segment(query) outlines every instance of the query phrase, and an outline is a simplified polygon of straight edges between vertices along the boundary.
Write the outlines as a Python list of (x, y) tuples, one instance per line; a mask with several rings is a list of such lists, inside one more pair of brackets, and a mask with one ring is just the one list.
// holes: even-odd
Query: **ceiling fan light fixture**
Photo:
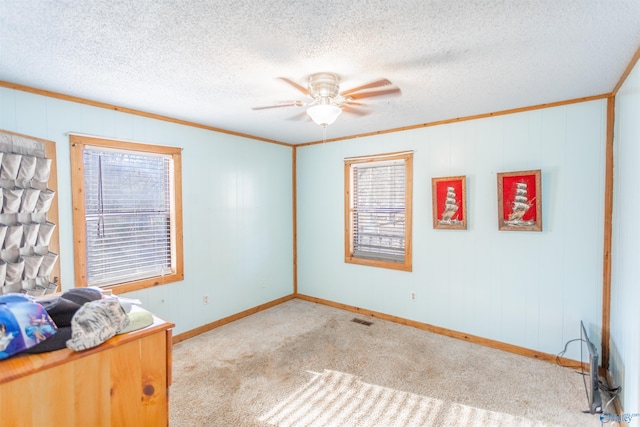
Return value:
[(320, 103), (312, 106), (308, 108), (306, 112), (315, 123), (323, 127), (325, 127), (334, 123), (343, 110), (336, 105), (329, 103)]
[(278, 77), (283, 81), (312, 100), (311, 104), (296, 100), (283, 102), (275, 105), (252, 108), (256, 110), (268, 109), (280, 107), (307, 106), (306, 113), (315, 123), (324, 129), (335, 122), (344, 109), (347, 113), (366, 115), (368, 111), (361, 111), (358, 107), (364, 105), (360, 100), (366, 98), (398, 94), (402, 92), (387, 79), (383, 78), (340, 92), (340, 79), (338, 75), (333, 73), (323, 72), (309, 75), (308, 84), (306, 88), (286, 77)]

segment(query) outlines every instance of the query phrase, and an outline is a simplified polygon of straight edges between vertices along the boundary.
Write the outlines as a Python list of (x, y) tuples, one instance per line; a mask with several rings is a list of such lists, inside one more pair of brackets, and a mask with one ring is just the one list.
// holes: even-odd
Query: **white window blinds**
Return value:
[(405, 195), (406, 169), (404, 160), (395, 160), (352, 164), (352, 207), (353, 253), (355, 257), (383, 260), (397, 262), (403, 262), (405, 254)]
[(172, 157), (129, 151), (85, 148), (83, 155), (85, 190), (87, 280), (89, 285), (104, 286), (159, 276), (171, 273), (171, 237)]

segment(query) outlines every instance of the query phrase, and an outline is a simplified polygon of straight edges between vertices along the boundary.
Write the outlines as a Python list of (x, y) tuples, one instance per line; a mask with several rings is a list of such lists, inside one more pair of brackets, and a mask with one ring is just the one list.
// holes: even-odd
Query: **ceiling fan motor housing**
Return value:
[(309, 93), (313, 99), (322, 98), (333, 98), (337, 96), (339, 92), (339, 80), (337, 75), (332, 73), (317, 73), (310, 76), (308, 87)]

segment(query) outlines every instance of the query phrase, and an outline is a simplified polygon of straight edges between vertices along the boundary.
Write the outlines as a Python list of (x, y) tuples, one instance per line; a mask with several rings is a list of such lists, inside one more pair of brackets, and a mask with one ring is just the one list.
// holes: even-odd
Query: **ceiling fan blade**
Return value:
[(341, 107), (346, 106), (366, 106), (366, 103), (361, 102), (357, 102), (350, 99), (348, 99), (340, 104), (339, 106)]
[(392, 88), (383, 90), (366, 92), (349, 95), (349, 98), (356, 100), (364, 98), (389, 95), (402, 93), (400, 89), (396, 87)]
[(302, 101), (295, 100), (297, 101), (287, 101), (273, 105), (268, 106), (256, 107), (252, 107), (253, 110), (259, 110), (275, 108), (286, 107), (296, 106), (297, 107), (305, 105), (301, 102)]
[(341, 93), (341, 95), (346, 96), (362, 90), (375, 88), (383, 86), (387, 86), (393, 84), (387, 79), (382, 79), (375, 81), (347, 90)]
[(302, 93), (308, 96), (308, 90), (302, 86), (295, 82), (287, 78), (283, 77), (279, 77), (279, 79), (290, 85)]
[(342, 108), (343, 112), (360, 116), (364, 116), (370, 114), (370, 111), (363, 110), (348, 106), (346, 106)]
[(297, 114), (286, 119), (286, 120), (293, 121), (297, 121), (306, 120), (304, 119), (310, 120), (310, 118), (306, 112), (306, 110), (304, 111), (302, 111)]

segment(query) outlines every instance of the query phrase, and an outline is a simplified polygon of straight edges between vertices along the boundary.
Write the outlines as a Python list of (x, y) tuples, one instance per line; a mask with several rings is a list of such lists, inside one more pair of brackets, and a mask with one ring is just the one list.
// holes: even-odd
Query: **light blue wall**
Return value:
[(638, 196), (638, 188), (640, 184), (640, 65), (636, 65), (616, 96), (616, 106), (614, 136), (614, 195), (612, 249), (611, 338), (610, 371), (617, 385), (622, 385), (623, 407), (627, 413), (640, 413), (640, 222), (638, 218), (640, 203)]
[[(58, 166), (59, 227), (61, 244), (60, 257), (63, 289), (74, 287), (71, 194), (68, 131), (107, 137), (183, 148), (183, 210), (185, 281), (127, 294), (141, 300), (144, 306), (158, 315), (177, 324), (174, 333), (178, 334), (292, 293), (293, 283), (292, 214), (292, 148), (181, 125), (4, 88), (0, 88), (0, 129), (55, 141)], [(203, 295), (209, 295), (209, 305), (203, 305)]]
[[(593, 341), (600, 343), (606, 101), (602, 100), (306, 147), (297, 149), (298, 289), (300, 293), (419, 321), (552, 354), (560, 352), (566, 341), (579, 337), (579, 320), (586, 321)], [(0, 88), (0, 128), (57, 142), (62, 276), (65, 290), (73, 286), (73, 252), (69, 155), (67, 132), (73, 131), (102, 136), (183, 147), (183, 176), (185, 281), (127, 295), (140, 298), (146, 307), (176, 324), (176, 334), (292, 293), (291, 148), (12, 90)], [(343, 217), (343, 161), (345, 157), (408, 150), (414, 150), (413, 273), (344, 264)], [(538, 233), (497, 231), (496, 173), (542, 168), (544, 232)], [(431, 177), (467, 175), (469, 230), (433, 230), (431, 215)], [(579, 358), (578, 347), (570, 347), (566, 357)], [(210, 305), (202, 305), (202, 295), (209, 295)], [(409, 294), (417, 294), (417, 302), (410, 302)]]
[[(298, 293), (401, 317), (551, 354), (560, 353), (566, 341), (580, 337), (580, 319), (587, 324), (592, 340), (599, 345), (602, 310), (603, 209), (605, 170), (606, 101), (599, 100), (563, 106), (305, 147), (297, 149)], [(343, 210), (343, 159), (347, 157), (399, 151), (414, 150), (413, 205), (413, 273), (344, 263)], [(496, 173), (531, 169), (542, 169), (543, 232), (498, 231)], [(468, 231), (432, 229), (431, 177), (467, 175)], [(581, 359), (578, 343), (568, 348), (567, 357)], [(409, 301), (412, 292), (417, 294), (417, 302)]]

